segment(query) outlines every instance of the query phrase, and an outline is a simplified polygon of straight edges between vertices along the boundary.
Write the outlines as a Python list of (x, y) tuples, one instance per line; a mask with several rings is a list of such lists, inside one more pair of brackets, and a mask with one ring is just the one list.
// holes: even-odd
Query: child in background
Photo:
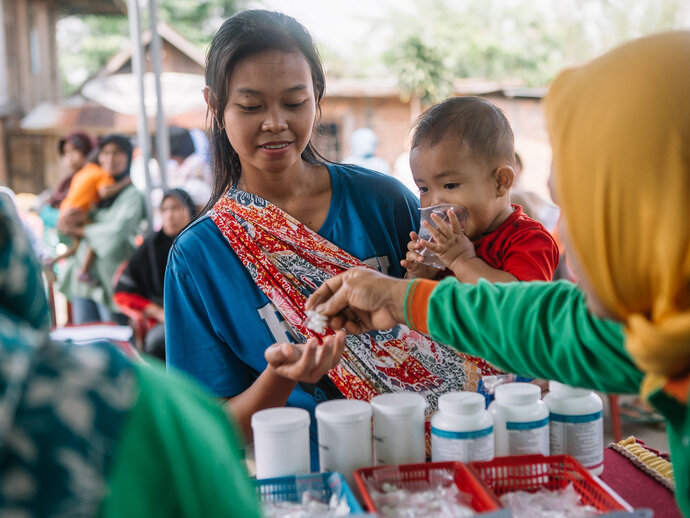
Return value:
[(513, 167), (515, 154), (513, 132), (507, 119), (500, 109), (485, 99), (467, 96), (447, 99), (424, 112), (414, 125), (410, 163), (412, 174), (419, 191), (421, 208), (447, 203), (460, 205), (468, 210), (464, 229), (453, 210), (447, 211), (448, 223), (434, 213), (431, 217), (437, 227), (424, 223), (433, 240), (420, 240), (417, 233), (411, 231), (407, 255), (401, 263), (407, 270), (407, 276), (434, 279), (440, 274), (437, 268), (424, 264), (420, 251), (425, 248), (433, 252), (461, 282), (476, 283), (481, 277), (491, 282), (530, 281), (535, 280), (550, 281), (558, 264), (559, 254), (556, 242), (543, 226), (523, 213), (521, 207), (510, 203), (510, 190), (516, 177)]
[[(69, 217), (76, 218), (86, 221), (89, 213), (100, 201), (114, 197), (127, 186), (131, 184), (129, 175), (116, 183), (113, 177), (96, 163), (89, 162), (76, 173), (72, 179), (66, 196), (60, 205), (60, 218), (65, 217), (69, 212)], [(81, 266), (78, 278), (83, 282), (91, 282), (92, 278), (89, 272), (93, 264), (95, 257), (93, 250), (89, 248), (84, 262)], [(55, 258), (52, 262), (71, 256), (75, 253), (79, 245), (79, 239), (73, 237), (73, 244), (67, 251)]]

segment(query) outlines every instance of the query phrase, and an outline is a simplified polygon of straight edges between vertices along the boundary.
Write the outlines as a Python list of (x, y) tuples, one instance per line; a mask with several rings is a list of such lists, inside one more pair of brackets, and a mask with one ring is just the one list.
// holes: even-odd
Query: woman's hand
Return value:
[(404, 321), (404, 302), (407, 289), (411, 281), (396, 279), (367, 268), (353, 268), (326, 281), (307, 301), (305, 309), (314, 309), (330, 318), (330, 326), (334, 329), (345, 328), (349, 333), (358, 334), (374, 329), (388, 329)]
[(152, 318), (156, 320), (161, 323), (164, 323), (165, 319), (164, 307), (154, 303), (150, 303), (144, 307), (143, 312), (146, 317)]
[(333, 335), (328, 335), (323, 340), (323, 344), (319, 344), (317, 338), (311, 338), (304, 344), (279, 343), (273, 345), (266, 349), (265, 354), (269, 367), (282, 377), (298, 382), (316, 383), (329, 371), (339, 363), (344, 349), (346, 336), (344, 332), (340, 331)]

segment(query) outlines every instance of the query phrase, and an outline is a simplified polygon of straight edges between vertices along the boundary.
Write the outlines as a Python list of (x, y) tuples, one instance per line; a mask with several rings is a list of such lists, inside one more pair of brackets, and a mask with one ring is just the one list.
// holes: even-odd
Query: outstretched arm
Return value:
[(105, 185), (98, 188), (98, 195), (100, 200), (112, 198), (118, 194), (126, 187), (131, 184), (131, 180), (129, 176), (119, 181), (109, 185)]
[[(635, 366), (626, 350), (622, 324), (610, 320), (597, 318), (589, 312), (583, 295), (574, 284), (566, 282), (532, 282), (497, 284), (481, 281), (476, 285), (460, 283), (450, 277), (440, 283), (424, 280), (407, 281), (390, 278), (375, 272), (353, 269), (329, 280), (312, 296), (307, 305), (331, 318), (331, 327), (344, 326), (349, 332), (358, 333), (371, 329), (383, 329), (404, 321), (414, 329), (430, 335), (436, 341), (450, 345), (463, 352), (480, 357), (504, 369), (526, 376), (557, 380), (567, 384), (615, 393), (637, 393), (643, 375)], [(345, 309), (350, 309), (356, 317), (349, 317)]]
[(252, 438), (251, 417), (257, 411), (268, 408), (284, 406), (293, 390), (298, 382), (316, 383), (334, 367), (339, 363), (345, 345), (345, 332), (326, 337), (320, 346), (316, 338), (309, 339), (305, 344), (293, 344), (287, 343), (275, 344), (264, 351), (268, 365), (251, 386), (237, 396), (228, 399), (226, 405), (236, 419), (248, 442)]

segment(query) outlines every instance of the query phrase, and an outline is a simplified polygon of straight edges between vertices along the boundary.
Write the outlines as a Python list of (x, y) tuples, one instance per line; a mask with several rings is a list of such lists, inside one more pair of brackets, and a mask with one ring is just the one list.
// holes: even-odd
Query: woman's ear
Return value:
[(498, 168), (495, 173), (496, 186), (497, 190), (497, 197), (501, 197), (507, 195), (514, 182), (515, 178), (515, 171), (511, 166), (507, 165), (503, 165)]
[(204, 87), (203, 92), (204, 99), (209, 109), (212, 113), (215, 118), (216, 114), (217, 100), (212, 88), (208, 85)]

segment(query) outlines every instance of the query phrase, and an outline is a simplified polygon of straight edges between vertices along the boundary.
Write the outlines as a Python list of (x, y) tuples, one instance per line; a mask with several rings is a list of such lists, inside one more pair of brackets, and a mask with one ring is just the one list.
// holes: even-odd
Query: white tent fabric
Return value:
[[(99, 103), (116, 112), (131, 115), (137, 115), (139, 107), (137, 80), (135, 74), (116, 74), (108, 76), (98, 77), (87, 82), (82, 88), (82, 94), (87, 98)], [(167, 117), (171, 117), (197, 109), (205, 109), (205, 103), (203, 97), (204, 79), (203, 75), (169, 72), (161, 73), (161, 84), (163, 109)], [(155, 77), (153, 73), (149, 72), (144, 75), (145, 105), (147, 116), (152, 117), (156, 115), (156, 104)]]

